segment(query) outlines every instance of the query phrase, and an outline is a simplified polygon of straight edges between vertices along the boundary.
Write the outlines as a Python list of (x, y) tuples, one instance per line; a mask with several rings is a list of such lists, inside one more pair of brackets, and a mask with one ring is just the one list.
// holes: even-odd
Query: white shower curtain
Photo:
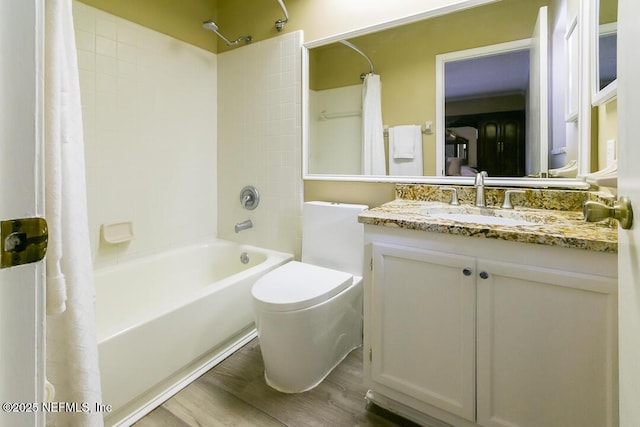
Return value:
[(46, 0), (45, 5), (45, 191), (46, 215), (49, 226), (50, 245), (47, 256), (46, 376), (55, 389), (54, 401), (89, 405), (91, 411), (47, 413), (46, 426), (82, 427), (103, 426), (102, 414), (95, 411), (95, 404), (102, 403), (99, 371), (95, 322), (95, 292), (88, 229), (82, 120), (80, 94), (71, 0)]
[(363, 132), (362, 173), (366, 175), (386, 175), (386, 166), (381, 105), (381, 87), (380, 76), (375, 74), (367, 74), (364, 81), (363, 86), (362, 102)]

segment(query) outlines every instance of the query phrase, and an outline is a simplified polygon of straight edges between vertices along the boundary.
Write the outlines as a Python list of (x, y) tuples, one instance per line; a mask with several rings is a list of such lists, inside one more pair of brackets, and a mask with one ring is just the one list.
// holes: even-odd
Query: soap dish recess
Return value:
[(132, 241), (134, 237), (132, 222), (128, 221), (129, 222), (123, 222), (111, 224), (102, 224), (101, 228), (102, 236), (105, 242), (112, 244), (117, 244)]

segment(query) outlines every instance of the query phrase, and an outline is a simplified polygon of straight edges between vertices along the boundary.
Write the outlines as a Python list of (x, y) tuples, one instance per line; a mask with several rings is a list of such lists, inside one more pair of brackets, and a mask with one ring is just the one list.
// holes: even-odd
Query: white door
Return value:
[[(42, 13), (43, 9), (42, 0), (0, 0), (0, 181), (0, 220), (40, 216), (44, 213), (41, 157), (42, 127), (42, 38), (43, 34)], [(39, 262), (0, 270), (0, 401), (3, 405), (0, 415), (0, 426), (35, 426), (43, 424), (41, 411), (33, 413), (34, 407), (30, 403), (42, 401), (44, 374), (43, 332), (44, 328), (43, 262)]]
[(547, 6), (540, 8), (533, 34), (531, 39), (529, 89), (527, 118), (526, 163), (525, 169), (527, 174), (534, 174), (547, 173), (548, 169), (548, 59), (549, 52), (548, 17)]
[(638, 136), (638, 122), (640, 118), (640, 58), (637, 45), (640, 38), (640, 25), (637, 20), (640, 15), (640, 3), (636, 0), (619, 0), (618, 51), (619, 155), (618, 154), (619, 178), (618, 194), (629, 197), (636, 211), (636, 220), (631, 230), (619, 230), (619, 267), (619, 343), (620, 427), (633, 427), (640, 426), (640, 252), (640, 174), (640, 140)]

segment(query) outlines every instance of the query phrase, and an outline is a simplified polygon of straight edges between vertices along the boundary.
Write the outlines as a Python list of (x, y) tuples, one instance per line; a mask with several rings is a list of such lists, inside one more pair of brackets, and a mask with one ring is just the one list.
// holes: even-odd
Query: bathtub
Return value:
[[(111, 410), (105, 414), (105, 425), (129, 425), (143, 416), (255, 336), (250, 291), (254, 282), (265, 273), (292, 259), (292, 255), (221, 240), (130, 261), (95, 271), (98, 349), (104, 405), (111, 405)], [(242, 252), (249, 255), (249, 262), (245, 264), (240, 260)]]

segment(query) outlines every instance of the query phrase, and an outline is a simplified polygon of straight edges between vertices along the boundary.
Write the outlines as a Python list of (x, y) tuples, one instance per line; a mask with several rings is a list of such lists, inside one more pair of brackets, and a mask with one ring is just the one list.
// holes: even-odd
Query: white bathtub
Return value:
[[(219, 240), (209, 243), (147, 257), (97, 270), (95, 276), (97, 294), (96, 315), (101, 378), (104, 404), (112, 405), (112, 411), (105, 416), (105, 425), (128, 425), (135, 421), (255, 336), (250, 291), (253, 284), (263, 274), (292, 259), (292, 255)], [(243, 252), (249, 253), (250, 263), (244, 264), (239, 260)]]

